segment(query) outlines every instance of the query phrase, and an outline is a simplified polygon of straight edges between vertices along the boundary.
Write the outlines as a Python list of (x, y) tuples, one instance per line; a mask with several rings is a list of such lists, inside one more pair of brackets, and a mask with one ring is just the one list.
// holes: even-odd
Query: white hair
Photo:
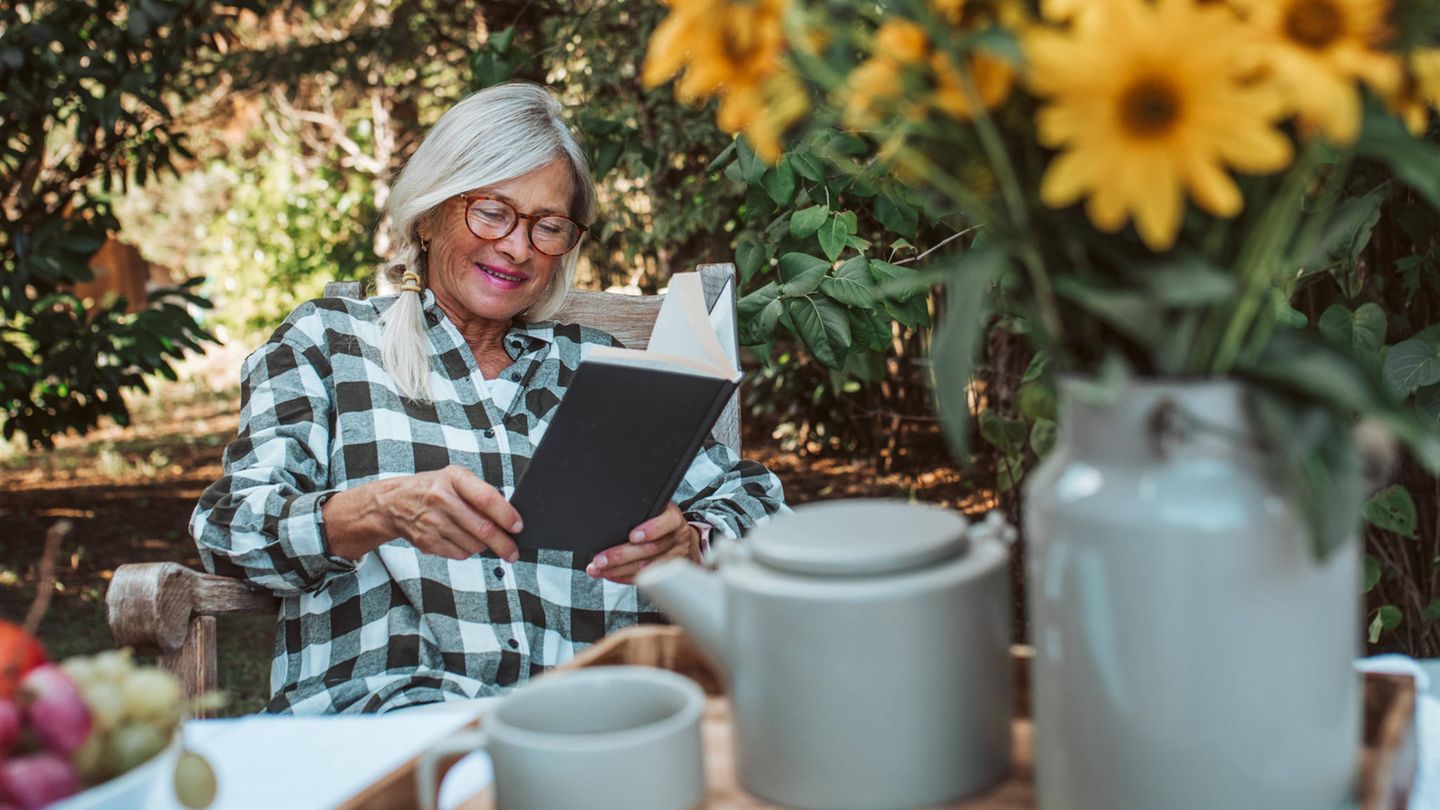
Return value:
[[(428, 284), (426, 258), (418, 228), (445, 202), (456, 195), (513, 180), (556, 160), (564, 160), (571, 170), (573, 190), (569, 216), (588, 226), (595, 218), (596, 194), (587, 159), (574, 133), (562, 117), (562, 105), (547, 89), (529, 82), (505, 82), (469, 95), (445, 113), (424, 138), (395, 181), (385, 208), (393, 259), (378, 272), (377, 286), (382, 293), (399, 290), (403, 273), (413, 271)], [(423, 402), (432, 401), (429, 388), (429, 348), (419, 292), (399, 292), (397, 300), (382, 316), (382, 363), (406, 397)], [(545, 320), (557, 312), (573, 284), (579, 247), (562, 256), (559, 268), (538, 300), (523, 315), (528, 320)]]

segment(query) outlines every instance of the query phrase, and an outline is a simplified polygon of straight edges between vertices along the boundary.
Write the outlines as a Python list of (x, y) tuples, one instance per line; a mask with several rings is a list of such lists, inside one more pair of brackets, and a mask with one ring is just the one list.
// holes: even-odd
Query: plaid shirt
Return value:
[[(328, 552), (321, 507), (329, 494), (368, 482), (456, 465), (466, 466), (509, 498), (582, 358), (596, 345), (617, 345), (613, 337), (591, 328), (551, 323), (515, 324), (503, 340), (514, 362), (496, 379), (484, 380), (466, 342), (426, 290), (424, 310), (432, 353), (430, 380), (433, 405), (403, 399), (381, 364), (379, 315), (395, 298), (322, 299), (303, 304), (244, 365), (240, 429), (225, 453), (224, 475), (203, 494), (190, 524), (206, 569), (273, 591), (282, 602), (272, 666), (269, 711), (302, 713), (382, 711), (414, 704), (495, 695), (559, 663), (618, 628), (660, 619), (654, 607), (631, 586), (589, 577), (570, 552), (524, 549), (514, 565), (488, 553), (457, 561), (419, 552), (405, 539), (394, 539), (353, 562)], [(689, 520), (707, 523), (719, 534), (735, 538), (766, 516), (785, 509), (779, 479), (756, 462), (738, 460), (727, 447), (709, 440), (694, 460), (674, 498)]]

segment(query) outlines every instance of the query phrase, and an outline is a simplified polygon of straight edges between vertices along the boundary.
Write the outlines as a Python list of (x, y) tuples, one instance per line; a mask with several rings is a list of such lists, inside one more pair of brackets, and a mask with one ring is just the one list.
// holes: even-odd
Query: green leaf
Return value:
[(1382, 575), (1382, 569), (1381, 564), (1377, 558), (1369, 554), (1365, 554), (1364, 561), (1363, 592), (1370, 592), (1380, 580)]
[(1390, 348), (1383, 363), (1383, 375), (1387, 384), (1396, 395), (1403, 397), (1408, 396), (1420, 388), (1440, 381), (1440, 346), (1426, 341), (1407, 339)]
[(797, 252), (790, 252), (781, 257), (779, 261), (779, 274), (782, 284), (781, 293), (786, 296), (803, 296), (814, 292), (831, 267), (830, 263), (820, 258)]
[(1440, 430), (1440, 385), (1431, 385), (1420, 388), (1416, 393), (1414, 403), (1416, 412), (1425, 428), (1430, 431)]
[(1163, 307), (1196, 308), (1221, 302), (1235, 295), (1238, 290), (1238, 282), (1234, 274), (1219, 268), (1197, 257), (1186, 257), (1181, 259), (1136, 269), (1130, 276), (1144, 287), (1147, 297), (1156, 305)]
[(908, 327), (915, 328), (922, 328), (930, 325), (928, 297), (918, 297), (903, 303), (897, 301), (889, 300), (883, 302), (884, 309), (893, 319)]
[(806, 296), (786, 299), (785, 308), (799, 335), (812, 355), (824, 365), (835, 370), (842, 368), (852, 341), (847, 311), (823, 297)]
[(874, 305), (874, 296), (870, 288), (850, 278), (835, 276), (823, 278), (820, 283), (820, 290), (837, 301), (848, 306), (864, 308)]
[(874, 351), (882, 351), (888, 347), (892, 338), (890, 327), (890, 322), (873, 310), (851, 308), (849, 312), (853, 344)]
[(1367, 302), (1356, 309), (1353, 315), (1353, 331), (1352, 344), (1355, 349), (1368, 356), (1377, 355), (1384, 344), (1387, 331), (1387, 317), (1383, 308), (1372, 302)]
[(1060, 297), (1073, 303), (1134, 341), (1143, 345), (1152, 345), (1162, 341), (1166, 328), (1162, 312), (1149, 297), (1131, 289), (1105, 287), (1073, 276), (1065, 276), (1056, 280), (1055, 291)]
[(762, 178), (769, 169), (768, 165), (759, 157), (744, 139), (740, 137), (737, 141), (737, 161), (744, 179), (749, 184), (754, 185), (759, 184)]
[(1440, 620), (1440, 599), (1433, 599), (1426, 607), (1421, 610), (1421, 617), (1428, 621), (1435, 621)]
[(876, 198), (874, 212), (876, 219), (885, 227), (891, 231), (909, 239), (916, 239), (919, 221), (919, 212), (915, 207), (889, 193), (885, 193)]
[(1030, 434), (1030, 446), (1038, 458), (1042, 458), (1048, 455), (1053, 448), (1057, 437), (1058, 431), (1057, 423), (1051, 419), (1041, 418), (1035, 421)]
[(1018, 419), (1002, 417), (994, 411), (988, 409), (981, 412), (979, 418), (980, 436), (1003, 454), (1009, 456), (1018, 455), (1022, 453), (1030, 432), (1029, 425), (1022, 419)]
[(794, 164), (794, 168), (801, 177), (816, 183), (825, 182), (825, 165), (822, 159), (807, 150), (793, 153), (790, 157)]
[(945, 316), (935, 333), (932, 354), (932, 364), (937, 409), (954, 457), (962, 462), (968, 461), (968, 438), (969, 428), (968, 393), (976, 356), (989, 320), (990, 287), (1003, 271), (1007, 257), (1001, 250), (986, 247), (947, 257), (953, 264), (947, 287), (947, 306)]
[(739, 339), (742, 344), (749, 346), (767, 342), (773, 334), (776, 322), (783, 310), (779, 296), (779, 285), (775, 282), (771, 282), (742, 297), (737, 303), (737, 315), (739, 322)]
[(855, 218), (854, 212), (837, 212), (828, 219), (818, 231), (818, 238), (823, 251), (832, 262), (838, 259), (845, 247), (849, 236), (851, 232), (848, 228), (848, 223), (853, 223)]
[(1249, 394), (1260, 435), (1267, 438), (1265, 458), (1273, 478), (1285, 485), (1308, 529), (1315, 557), (1323, 560), (1333, 551), (1352, 539), (1359, 528), (1365, 496), (1363, 473), (1351, 432), (1351, 420), (1348, 414), (1336, 408), (1264, 387), (1254, 387)]
[(736, 252), (736, 264), (740, 274), (740, 281), (742, 287), (750, 281), (765, 265), (768, 259), (768, 255), (764, 244), (758, 239), (753, 236), (748, 235), (740, 240)]
[(706, 172), (712, 172), (727, 164), (735, 154), (737, 141), (733, 140), (710, 161), (706, 168)]
[(1333, 304), (1324, 311), (1317, 324), (1321, 334), (1334, 345), (1344, 348), (1352, 348), (1365, 357), (1377, 356), (1384, 341), (1387, 325), (1385, 311), (1376, 304), (1367, 302), (1352, 312), (1342, 304)]
[(1405, 486), (1397, 484), (1376, 493), (1365, 507), (1365, 518), (1372, 526), (1411, 539), (1416, 539), (1417, 517), (1417, 510), (1411, 494)]
[(777, 205), (784, 206), (789, 203), (796, 190), (796, 176), (789, 160), (781, 160), (778, 165), (766, 172), (762, 179), (762, 184), (767, 192)]
[(1047, 381), (1036, 381), (1022, 384), (1016, 394), (1016, 403), (1020, 413), (1030, 419), (1048, 419), (1053, 420), (1057, 418), (1057, 401), (1054, 389)]
[(1341, 259), (1355, 260), (1369, 243), (1374, 227), (1381, 217), (1381, 207), (1388, 195), (1378, 191), (1369, 194), (1348, 198), (1340, 202), (1329, 216), (1325, 229), (1308, 254), (1287, 264), (1304, 267), (1327, 266)]
[(804, 239), (816, 234), (826, 222), (829, 216), (829, 210), (828, 206), (821, 204), (797, 211), (790, 218), (790, 231), (793, 237)]
[(929, 282), (913, 267), (906, 265), (899, 265), (871, 259), (869, 266), (872, 276), (878, 287), (878, 294), (902, 303), (911, 301), (929, 290)]
[(1357, 154), (1374, 158), (1384, 163), (1404, 182), (1425, 198), (1432, 207), (1440, 208), (1440, 147), (1411, 136), (1400, 121), (1376, 105), (1371, 105), (1367, 110), (1361, 135), (1356, 145)]

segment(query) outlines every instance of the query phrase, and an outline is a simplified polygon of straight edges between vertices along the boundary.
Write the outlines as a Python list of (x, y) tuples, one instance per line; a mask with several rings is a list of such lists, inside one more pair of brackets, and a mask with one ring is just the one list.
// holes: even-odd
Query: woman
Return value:
[(694, 461), (672, 504), (581, 570), (568, 552), (518, 548), (512, 537), (525, 519), (506, 502), (579, 363), (592, 347), (616, 342), (598, 330), (549, 322), (572, 284), (579, 242), (594, 216), (595, 192), (584, 156), (549, 93), (531, 84), (503, 84), (472, 95), (445, 114), (423, 141), (394, 185), (387, 209), (397, 261), (381, 272), (381, 283), (400, 292), (367, 300), (323, 299), (303, 304), (245, 364), (241, 429), (225, 455), (225, 475), (202, 495), (190, 525), (207, 569), (271, 590), (283, 599), (271, 675), (271, 711), (305, 713), (388, 710), (416, 704), (490, 695), (519, 684), (620, 627), (659, 618), (630, 582), (638, 569), (667, 557), (701, 558), (708, 531), (735, 536), (783, 507), (781, 485), (769, 471), (710, 441)]

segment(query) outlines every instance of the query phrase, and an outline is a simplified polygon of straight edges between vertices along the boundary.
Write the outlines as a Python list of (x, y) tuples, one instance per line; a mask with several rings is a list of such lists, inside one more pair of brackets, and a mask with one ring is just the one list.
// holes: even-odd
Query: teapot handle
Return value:
[(1014, 526), (1009, 523), (1001, 511), (997, 510), (992, 510), (986, 513), (982, 520), (971, 523), (966, 530), (966, 536), (972, 544), (987, 541), (997, 542), (1008, 547), (1014, 544), (1018, 537), (1018, 533)]

